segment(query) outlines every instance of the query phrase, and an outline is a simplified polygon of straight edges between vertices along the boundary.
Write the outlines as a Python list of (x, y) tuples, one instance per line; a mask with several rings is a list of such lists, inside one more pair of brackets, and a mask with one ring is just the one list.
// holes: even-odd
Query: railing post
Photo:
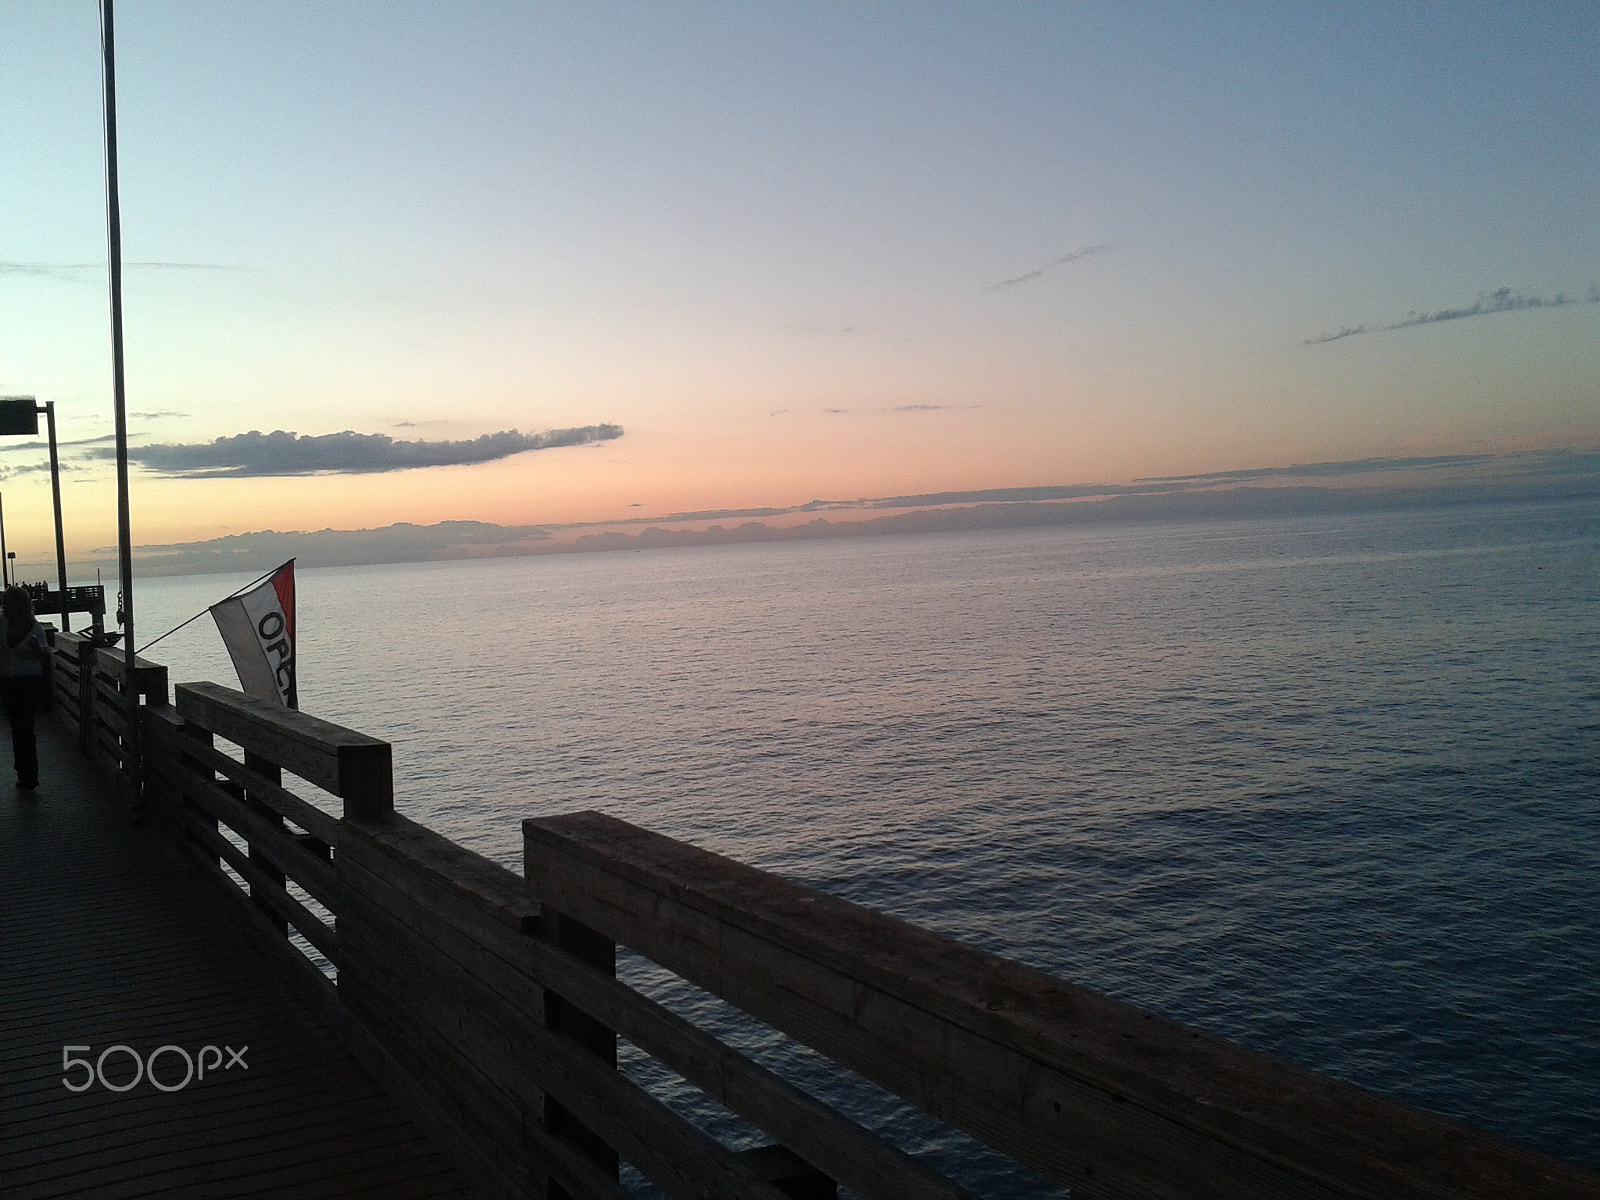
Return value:
[(340, 747), (338, 763), (338, 793), (344, 801), (343, 812), (345, 819), (360, 821), (379, 821), (393, 813), (393, 791), (392, 750), (388, 742), (375, 742), (369, 745)]
[[(282, 784), (282, 772), (280, 766), (246, 747), (244, 754), (245, 766), (274, 784)], [(249, 859), (259, 863), (262, 871), (270, 880), (281, 888), (287, 885), (287, 876), (266, 857), (263, 849), (251, 843), (248, 850)], [(265, 821), (280, 829), (286, 828), (283, 818), (274, 808), (249, 792), (248, 787), (243, 798), (245, 804)], [(253, 902), (270, 924), (281, 934), (288, 936), (288, 924), (264, 898), (252, 895)]]
[[(189, 771), (203, 772), (208, 779), (215, 780), (215, 773), (197, 759), (181, 755), (179, 761), (185, 770), (175, 782), (176, 810), (173, 815), (180, 838), (196, 845), (199, 841), (189, 831), (188, 824), (191, 820), (205, 824), (214, 832), (218, 829), (218, 821), (192, 800), (183, 789), (183, 781)], [(213, 747), (214, 739), (212, 732), (190, 720), (183, 720), (178, 730), (183, 737), (205, 747)], [(207, 851), (211, 856), (213, 870), (221, 863), (213, 852)]]
[(121, 732), (119, 749), (120, 767), (119, 778), (127, 800), (131, 817), (136, 824), (144, 821), (147, 815), (144, 791), (144, 772), (140, 698), (135, 678), (124, 678), (122, 698), (124, 702), (123, 725)]
[[(607, 975), (615, 976), (615, 942), (545, 904), (540, 908), (544, 939)], [(616, 1033), (551, 990), (543, 991), (545, 1026), (567, 1035), (614, 1070), (617, 1065)], [(548, 1094), (544, 1095), (544, 1130), (569, 1142), (613, 1179), (619, 1176), (621, 1162), (616, 1151)], [(567, 1200), (568, 1193), (552, 1179), (547, 1182), (547, 1200)]]
[(94, 715), (95, 677), (98, 666), (98, 650), (92, 642), (79, 642), (78, 651), (78, 669), (79, 727), (78, 731), (80, 751), (86, 756), (92, 756)]

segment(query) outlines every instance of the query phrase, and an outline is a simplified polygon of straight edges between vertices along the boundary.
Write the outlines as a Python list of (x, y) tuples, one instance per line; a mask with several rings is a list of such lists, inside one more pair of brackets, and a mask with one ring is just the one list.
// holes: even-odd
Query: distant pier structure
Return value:
[[(208, 906), (363, 1068), (419, 1132), (411, 1190), (400, 1189), (367, 1143), (343, 1158), (345, 1143), (378, 1120), (369, 1108), (290, 1130), (278, 1153), (299, 1152), (293, 1183), (192, 1194), (314, 1196), (474, 1195), (489, 1200), (623, 1200), (628, 1166), (672, 1198), (971, 1200), (969, 1189), (617, 976), (617, 947), (626, 947), (786, 1037), (1086, 1200), (1600, 1200), (1600, 1175), (1275, 1059), (915, 926), (593, 811), (523, 821), (523, 871), (506, 870), (395, 811), (389, 743), (207, 682), (168, 687), (165, 669), (64, 632), (56, 637), (57, 713), (106, 782), (95, 811), (143, 815), (138, 837), (171, 848), (214, 902)], [(70, 1142), (119, 1105), (177, 1103), (149, 1087), (120, 1096), (63, 1091), (62, 1062), (46, 1055), (25, 1088)], [(5, 1131), (0, 1128), (0, 1195), (142, 1194), (134, 1182), (104, 1193), (62, 1153), (7, 1185)], [(631, 1068), (642, 1056), (681, 1093), (696, 1090), (706, 1111), (733, 1112), (760, 1136), (733, 1140), (697, 1123), (619, 1068), (619, 1043)], [(28, 999), (43, 984), (10, 970), (6, 997), (54, 1014), (71, 995)], [(170, 1124), (143, 1154), (150, 1173), (168, 1168), (186, 1127)], [(255, 1064), (226, 1087), (270, 1092), (281, 1085)], [(290, 1092), (296, 1102), (315, 1102), (321, 1085)], [(120, 898), (104, 912), (137, 923)], [(268, 1184), (276, 1159), (264, 1150), (258, 1160)]]
[(96, 628), (103, 626), (106, 609), (104, 586), (99, 584), (67, 586), (64, 591), (45, 582), (23, 583), (18, 584), (30, 594), (36, 614), (46, 618), (54, 614), (86, 614), (90, 616), (92, 626)]

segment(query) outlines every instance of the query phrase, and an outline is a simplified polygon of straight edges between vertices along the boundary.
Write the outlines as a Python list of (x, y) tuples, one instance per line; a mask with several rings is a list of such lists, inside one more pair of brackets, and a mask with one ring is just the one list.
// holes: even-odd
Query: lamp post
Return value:
[[(38, 414), (46, 414), (50, 463), (55, 532), (55, 543), (59, 585), (58, 593), (63, 631), (70, 631), (70, 625), (64, 545), (64, 534), (59, 474), (59, 462), (54, 405), (53, 400), (39, 406), (34, 396), (0, 397), (0, 435), (38, 435)], [(0, 556), (5, 548), (0, 544)]]
[(129, 683), (134, 678), (134, 617), (128, 468), (122, 297), (122, 250), (118, 166), (113, 0), (101, 0), (102, 49), (109, 290), (111, 326), (118, 514), (119, 567), (122, 601), (125, 659)]
[(0, 584), (9, 589), (10, 579), (7, 569), (11, 557), (6, 551), (6, 545), (3, 503), (3, 495), (0, 495)]
[(54, 401), (47, 401), (43, 407), (47, 417), (47, 424), (50, 458), (56, 558), (58, 571), (58, 593), (61, 605), (60, 613), (63, 631), (70, 631), (67, 571), (65, 562), (64, 535)]

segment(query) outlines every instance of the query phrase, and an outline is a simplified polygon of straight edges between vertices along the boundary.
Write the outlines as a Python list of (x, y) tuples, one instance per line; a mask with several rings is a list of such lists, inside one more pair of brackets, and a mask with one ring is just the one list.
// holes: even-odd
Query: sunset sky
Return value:
[[(117, 5), (128, 381), (136, 542), (164, 542), (244, 532), (470, 519), (520, 525), (958, 489), (1087, 483), (1353, 458), (1600, 446), (1600, 5), (1575, 3), (671, 3), (121, 3)], [(115, 540), (111, 429), (97, 6), (92, 0), (6, 0), (0, 9), (0, 392), (55, 401), (65, 448), (68, 547), (78, 554)], [(38, 444), (12, 438), (0, 451), (0, 484), (13, 549), (48, 556), (48, 482)], [(274, 430), (371, 438), (208, 442)], [(512, 430), (537, 437), (446, 446)]]

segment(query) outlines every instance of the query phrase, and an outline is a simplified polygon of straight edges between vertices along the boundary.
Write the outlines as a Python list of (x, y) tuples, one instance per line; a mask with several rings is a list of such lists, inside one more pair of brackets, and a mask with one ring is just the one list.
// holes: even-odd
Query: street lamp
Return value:
[(61, 501), (58, 454), (54, 402), (50, 400), (40, 407), (33, 396), (0, 397), (0, 435), (38, 435), (38, 414), (45, 413), (47, 420), (55, 530), (55, 537), (62, 624), (63, 631), (70, 631), (68, 591), (64, 549), (64, 534)]

